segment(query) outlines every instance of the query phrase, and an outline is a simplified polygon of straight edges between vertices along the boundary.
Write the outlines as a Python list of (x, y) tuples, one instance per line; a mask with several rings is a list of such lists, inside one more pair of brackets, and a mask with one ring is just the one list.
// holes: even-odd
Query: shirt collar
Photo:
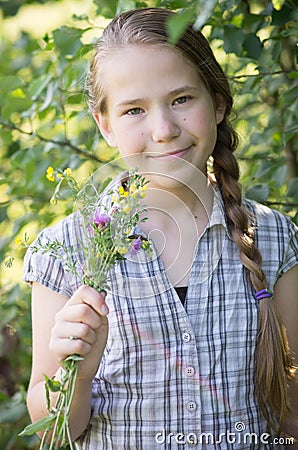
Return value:
[(206, 229), (210, 229), (214, 226), (218, 225), (222, 225), (225, 229), (228, 236), (231, 238), (231, 235), (229, 231), (225, 209), (224, 203), (220, 189), (217, 183), (211, 181), (211, 185), (213, 189), (214, 194), (213, 197), (213, 205), (211, 215), (208, 223)]

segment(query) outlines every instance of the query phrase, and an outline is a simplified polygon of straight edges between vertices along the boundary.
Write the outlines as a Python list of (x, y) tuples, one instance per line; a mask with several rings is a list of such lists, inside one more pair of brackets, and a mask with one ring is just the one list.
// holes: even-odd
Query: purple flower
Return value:
[(94, 224), (99, 228), (104, 228), (110, 223), (111, 219), (106, 213), (100, 213), (99, 209), (98, 211), (97, 209), (94, 216)]
[(132, 243), (130, 251), (131, 256), (135, 256), (140, 249), (141, 249), (142, 245), (141, 236), (140, 236)]

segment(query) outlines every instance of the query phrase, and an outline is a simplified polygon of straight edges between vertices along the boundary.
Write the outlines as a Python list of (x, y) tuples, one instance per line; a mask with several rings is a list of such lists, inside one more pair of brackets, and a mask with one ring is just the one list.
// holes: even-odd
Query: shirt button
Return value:
[(191, 401), (187, 403), (187, 407), (188, 411), (192, 412), (196, 410), (197, 408), (197, 406), (195, 402), (193, 401)]
[(185, 332), (182, 334), (182, 340), (185, 342), (189, 342), (191, 339), (191, 337), (189, 333)]
[(193, 367), (189, 366), (190, 367), (186, 367), (184, 371), (186, 376), (191, 377), (194, 375), (195, 371)]

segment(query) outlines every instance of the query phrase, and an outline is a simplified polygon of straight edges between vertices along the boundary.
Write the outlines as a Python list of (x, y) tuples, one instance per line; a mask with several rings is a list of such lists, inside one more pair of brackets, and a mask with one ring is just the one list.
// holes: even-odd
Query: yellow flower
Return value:
[(13, 262), (15, 258), (11, 256), (7, 256), (4, 260), (4, 263), (5, 267), (10, 268), (12, 267), (13, 263)]
[(130, 192), (132, 192), (136, 190), (136, 185), (134, 184), (133, 183), (130, 187)]
[(147, 190), (147, 186), (145, 185), (141, 187), (141, 191), (146, 191)]
[(124, 190), (123, 186), (120, 186), (118, 189), (119, 194), (122, 195), (124, 194)]
[(123, 195), (124, 198), (128, 197), (129, 193), (128, 191), (125, 191)]
[(127, 253), (128, 249), (126, 247), (122, 247), (117, 249), (120, 254), (123, 255), (126, 253)]
[(49, 181), (53, 182), (55, 181), (55, 177), (54, 176), (56, 171), (55, 170), (53, 167), (49, 166), (47, 169), (46, 173), (46, 177)]
[(63, 175), (70, 176), (72, 175), (72, 172), (71, 167), (70, 169), (69, 167), (65, 169), (63, 173), (65, 174)]
[(123, 212), (126, 213), (130, 212), (130, 208), (128, 205), (123, 208)]
[(15, 244), (16, 243), (18, 247), (22, 247), (23, 243), (21, 238), (19, 237), (18, 236), (15, 240)]

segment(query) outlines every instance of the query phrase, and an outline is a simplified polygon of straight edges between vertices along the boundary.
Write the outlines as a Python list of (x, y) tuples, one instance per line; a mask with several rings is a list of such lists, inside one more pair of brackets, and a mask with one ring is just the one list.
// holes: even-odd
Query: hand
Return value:
[[(63, 366), (63, 360), (71, 354), (77, 354), (85, 358), (80, 363), (78, 378), (91, 380), (95, 375), (106, 344), (108, 333), (108, 308), (105, 302), (105, 294), (97, 291), (89, 286), (82, 285), (66, 303), (64, 307), (56, 314), (54, 327), (52, 329), (49, 347), (52, 354), (59, 364)], [(75, 339), (70, 339), (70, 337), (75, 337)]]

